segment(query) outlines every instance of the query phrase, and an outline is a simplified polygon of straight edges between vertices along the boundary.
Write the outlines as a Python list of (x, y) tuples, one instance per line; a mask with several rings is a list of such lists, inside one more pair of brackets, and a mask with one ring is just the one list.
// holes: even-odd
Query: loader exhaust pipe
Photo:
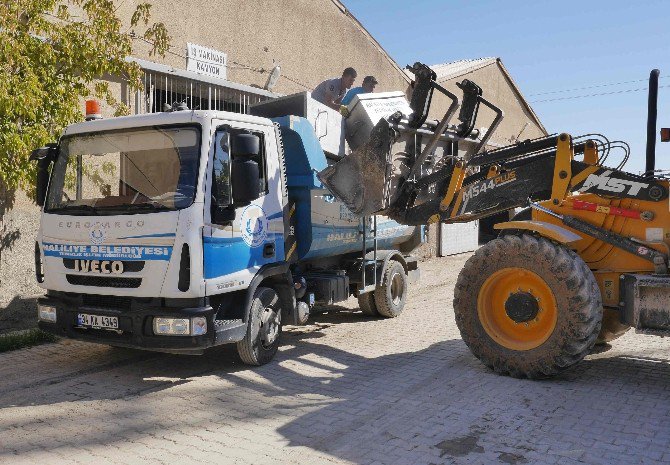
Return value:
[(657, 118), (658, 88), (658, 83), (660, 71), (657, 69), (653, 69), (650, 74), (649, 82), (648, 103), (647, 139), (646, 154), (646, 160), (645, 173), (647, 178), (653, 178), (654, 174), (655, 166), (656, 136)]

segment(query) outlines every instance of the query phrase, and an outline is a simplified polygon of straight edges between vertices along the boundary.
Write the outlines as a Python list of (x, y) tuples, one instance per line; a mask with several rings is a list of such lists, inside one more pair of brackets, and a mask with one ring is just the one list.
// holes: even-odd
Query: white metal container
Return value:
[(339, 112), (313, 99), (310, 92), (303, 92), (259, 103), (250, 106), (250, 111), (252, 115), (270, 118), (288, 115), (300, 116), (306, 118), (313, 127), (322, 148), (326, 152), (340, 157), (346, 155), (348, 148), (345, 140), (344, 119)]
[(478, 247), (479, 221), (473, 221), (468, 223), (440, 224), (440, 232), (439, 255), (444, 256), (453, 255), (462, 253), (475, 251)]
[(398, 111), (407, 116), (411, 115), (412, 111), (404, 93), (399, 91), (389, 92), (362, 94), (356, 95), (348, 105), (349, 115), (345, 120), (346, 128), (346, 138), (352, 151), (367, 141), (374, 126), (378, 123), (381, 118), (387, 117)]

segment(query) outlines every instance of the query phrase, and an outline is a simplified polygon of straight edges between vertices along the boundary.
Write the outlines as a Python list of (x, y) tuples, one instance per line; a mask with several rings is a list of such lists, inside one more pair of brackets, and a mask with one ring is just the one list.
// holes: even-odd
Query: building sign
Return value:
[(213, 49), (190, 43), (187, 43), (187, 70), (223, 79), (227, 79), (227, 54)]

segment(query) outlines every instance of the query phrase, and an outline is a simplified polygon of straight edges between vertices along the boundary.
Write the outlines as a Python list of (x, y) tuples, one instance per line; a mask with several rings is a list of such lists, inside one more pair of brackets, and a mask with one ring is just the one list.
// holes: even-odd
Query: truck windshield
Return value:
[(196, 190), (200, 144), (200, 130), (192, 126), (176, 127), (172, 126), (136, 129), (67, 136), (62, 139), (58, 159), (54, 165), (45, 206), (46, 212), (79, 215), (115, 214), (173, 210), (189, 207), (193, 202)]

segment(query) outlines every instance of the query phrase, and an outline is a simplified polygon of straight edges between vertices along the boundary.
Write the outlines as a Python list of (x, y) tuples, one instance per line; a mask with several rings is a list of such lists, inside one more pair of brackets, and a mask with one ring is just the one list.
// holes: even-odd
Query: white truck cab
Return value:
[(371, 269), (362, 252), (371, 250), (361, 234), (361, 221), (331, 197), (314, 174), (328, 163), (312, 127), (302, 118), (291, 116), (272, 119), (227, 112), (187, 110), (89, 121), (69, 126), (58, 143), (32, 152), (38, 163), (38, 203), (44, 206), (35, 251), (37, 281), (47, 292), (38, 302), (39, 328), (57, 335), (94, 342), (152, 350), (197, 354), (209, 347), (225, 343), (237, 343), (241, 360), (256, 365), (270, 361), (278, 348), (282, 324), (304, 324), (315, 302), (332, 303), (375, 291), (369, 287), (394, 263), (396, 274), (402, 273), (401, 287), (394, 276), (395, 295), (389, 297), (401, 310), (405, 301), (407, 280), (418, 272), (415, 261), (405, 254), (421, 242), (421, 229), (379, 219), (377, 230), (386, 232), (374, 248), (380, 252)]

